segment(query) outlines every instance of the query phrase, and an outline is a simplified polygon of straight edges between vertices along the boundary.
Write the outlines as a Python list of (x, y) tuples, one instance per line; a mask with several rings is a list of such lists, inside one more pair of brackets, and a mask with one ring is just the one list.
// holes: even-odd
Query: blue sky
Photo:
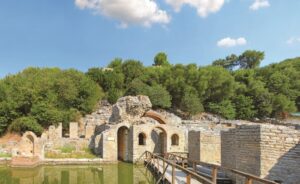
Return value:
[(0, 0), (0, 77), (17, 72), (29, 66), (70, 68), (74, 68), (84, 71), (91, 67), (101, 67), (106, 65), (114, 58), (119, 57), (125, 59), (138, 59), (146, 65), (151, 65), (155, 54), (160, 51), (166, 52), (171, 63), (195, 63), (199, 65), (209, 65), (214, 59), (222, 58), (232, 53), (239, 54), (245, 50), (250, 49), (265, 51), (266, 57), (262, 64), (264, 65), (285, 59), (300, 56), (300, 0), (212, 0), (208, 3), (203, 0), (126, 0), (125, 5), (123, 0), (22, 0)]

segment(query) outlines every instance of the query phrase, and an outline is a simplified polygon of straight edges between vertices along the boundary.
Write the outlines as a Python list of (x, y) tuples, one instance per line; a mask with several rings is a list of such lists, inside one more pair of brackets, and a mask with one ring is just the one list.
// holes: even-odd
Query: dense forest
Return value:
[(111, 103), (115, 103), (118, 98), (127, 95), (147, 95), (151, 100), (154, 108), (160, 108), (167, 109), (187, 117), (204, 111), (217, 114), (227, 119), (243, 119), (250, 120), (254, 118), (279, 117), (283, 113), (299, 111), (300, 107), (300, 58), (290, 59), (263, 67), (259, 66), (264, 57), (264, 52), (249, 50), (239, 55), (231, 55), (223, 59), (216, 60), (209, 66), (198, 66), (194, 64), (178, 64), (174, 65), (169, 62), (166, 53), (157, 53), (152, 66), (144, 66), (142, 61), (115, 59), (106, 68), (90, 68), (86, 74), (76, 70), (63, 70), (56, 68), (29, 68), (15, 75), (9, 75), (0, 81), (0, 134), (8, 130), (19, 132), (30, 130), (40, 134), (44, 127), (62, 122), (65, 127), (68, 122), (76, 120), (85, 114), (92, 112), (100, 99), (106, 99)]

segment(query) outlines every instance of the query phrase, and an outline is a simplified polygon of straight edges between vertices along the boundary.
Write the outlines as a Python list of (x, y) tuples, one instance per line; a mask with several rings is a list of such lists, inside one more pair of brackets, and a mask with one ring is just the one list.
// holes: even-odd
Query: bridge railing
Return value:
[(186, 157), (181, 156), (177, 154), (171, 153), (166, 153), (165, 155), (164, 153), (164, 158), (168, 160), (175, 160), (178, 164), (178, 162), (181, 163), (182, 167), (183, 167), (185, 163), (190, 164), (195, 172), (197, 172), (197, 165), (207, 166), (208, 167), (212, 169), (211, 176), (211, 182), (215, 184), (217, 183), (217, 176), (218, 170), (222, 170), (231, 172), (232, 173), (245, 178), (245, 184), (252, 184), (254, 180), (263, 184), (279, 184), (276, 182), (261, 178), (257, 176), (234, 169), (229, 168), (214, 164), (207, 163), (190, 159), (189, 159)]
[[(186, 173), (186, 184), (190, 184), (191, 183), (191, 179), (193, 178), (199, 181), (204, 184), (214, 184), (212, 181), (204, 177), (193, 171), (186, 169), (188, 168), (183, 167), (180, 165), (176, 164), (176, 162), (169, 160), (163, 157), (148, 151), (146, 151), (140, 158), (141, 160), (144, 156), (144, 161), (146, 162), (146, 166), (150, 165), (148, 164), (153, 164), (156, 168), (159, 171), (161, 166), (163, 171), (161, 175), (157, 182), (158, 184), (164, 177), (165, 179), (165, 174), (169, 166), (171, 167), (171, 181), (168, 181), (172, 184), (176, 184), (175, 183), (176, 178), (175, 169), (178, 169)], [(160, 160), (162, 163), (162, 167), (159, 162)]]

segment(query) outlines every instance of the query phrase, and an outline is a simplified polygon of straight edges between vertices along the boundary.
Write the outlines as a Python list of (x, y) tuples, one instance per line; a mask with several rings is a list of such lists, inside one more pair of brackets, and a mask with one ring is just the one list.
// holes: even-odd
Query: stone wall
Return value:
[(220, 164), (221, 160), (221, 145), (220, 136), (219, 132), (215, 131), (190, 131), (188, 135), (189, 144), (188, 145), (189, 154), (189, 158), (193, 160), (198, 160), (204, 162), (218, 164)]
[[(178, 127), (160, 124), (153, 124), (149, 123), (136, 125), (131, 125), (130, 123), (122, 122), (124, 123), (119, 123), (115, 125), (111, 125), (110, 128), (101, 133), (99, 138), (100, 142), (96, 143), (103, 145), (98, 147), (100, 150), (98, 152), (102, 153), (103, 159), (111, 160), (112, 161), (116, 161), (118, 157), (118, 131), (121, 127), (125, 127), (129, 130), (128, 135), (128, 146), (127, 150), (128, 154), (127, 161), (136, 161), (145, 151), (149, 151), (153, 152), (155, 149), (155, 147), (161, 144), (165, 144), (165, 152), (184, 152), (185, 142), (185, 137), (184, 130)], [(164, 143), (158, 142), (153, 136), (152, 130), (157, 128), (165, 132)], [(171, 145), (171, 136), (174, 134), (178, 135), (179, 138), (178, 145)], [(139, 145), (139, 134), (142, 133), (145, 135), (145, 145)]]
[[(145, 151), (156, 152), (157, 148), (155, 147), (159, 146), (163, 146), (164, 148), (164, 152), (184, 152), (185, 150), (185, 134), (184, 130), (178, 127), (161, 124), (142, 124), (140, 125), (134, 125), (133, 128), (133, 161), (136, 161)], [(163, 131), (164, 133), (164, 141), (157, 141), (157, 140), (153, 134), (153, 129), (159, 129)], [(146, 144), (144, 145), (139, 145), (138, 138), (138, 137), (140, 133), (142, 133), (146, 135)], [(174, 134), (178, 135), (179, 138), (178, 145), (172, 145), (171, 142), (171, 138)]]
[[(230, 130), (221, 134), (222, 150), (222, 166), (228, 167), (253, 174), (264, 178), (288, 184), (296, 184), (300, 183), (300, 147), (299, 149), (300, 141), (300, 131), (292, 127), (273, 125), (264, 125), (255, 124), (251, 125), (242, 125), (233, 130)], [(237, 177), (237, 183), (244, 183), (243, 179)]]
[(261, 156), (261, 177), (265, 177), (274, 180), (283, 181), (283, 183), (296, 184), (300, 184), (300, 130), (296, 130), (292, 128), (284, 126), (269, 125), (269, 126), (260, 126), (261, 132), (260, 152)]

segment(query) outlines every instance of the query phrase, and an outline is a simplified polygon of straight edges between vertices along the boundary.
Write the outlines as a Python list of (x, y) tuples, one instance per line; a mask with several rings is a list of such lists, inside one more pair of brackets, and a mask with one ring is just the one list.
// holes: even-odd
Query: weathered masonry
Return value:
[[(162, 112), (151, 110), (152, 105), (148, 97), (144, 96), (128, 96), (119, 99), (113, 106), (104, 104), (101, 109), (77, 122), (71, 122), (69, 128), (69, 132), (63, 132), (62, 123), (56, 127), (52, 126), (39, 137), (30, 132), (25, 133), (22, 138), (11, 151), (13, 157), (34, 157), (44, 161), (45, 153), (53, 153), (59, 152), (62, 147), (74, 145), (74, 151), (81, 151), (87, 148), (91, 148), (101, 161), (115, 162), (119, 160), (131, 162), (136, 162), (145, 151), (162, 155), (166, 153), (179, 152), (189, 153), (187, 159), (191, 160), (213, 164), (252, 174), (267, 179), (285, 184), (300, 184), (300, 133), (299, 126), (294, 126), (263, 124), (237, 121), (234, 123), (226, 122), (221, 124), (218, 119), (216, 123), (202, 121), (186, 124), (178, 117)], [(245, 183), (244, 178), (231, 173), (226, 173), (228, 177), (237, 183)]]
[[(221, 166), (252, 174), (259, 177), (286, 184), (296, 184), (300, 183), (300, 131), (293, 127), (274, 125), (249, 123), (247, 124), (242, 124), (232, 128), (219, 130), (219, 132), (210, 130), (194, 131), (189, 131), (189, 159), (215, 164), (220, 164)], [(230, 178), (237, 183), (245, 183), (244, 178), (231, 173), (226, 173)]]
[[(148, 98), (141, 96), (133, 98), (128, 98), (120, 99), (118, 106), (114, 106), (112, 110), (118, 112), (115, 117), (111, 117), (112, 121), (104, 126), (101, 127), (102, 131), (99, 131), (95, 138), (95, 145), (96, 151), (100, 154), (103, 159), (111, 160), (115, 161), (119, 159), (120, 160), (135, 162), (145, 151), (149, 151), (162, 154), (168, 152), (184, 152), (185, 142), (185, 130), (177, 126), (168, 124), (159, 114), (149, 112), (146, 118), (144, 115), (150, 110), (151, 104)], [(130, 100), (136, 100), (136, 103), (132, 102), (127, 102)], [(139, 107), (138, 104), (142, 104), (143, 107)], [(139, 101), (143, 101), (143, 103), (139, 103)]]
[[(259, 125), (242, 125), (221, 134), (221, 143), (222, 147), (221, 150), (222, 166), (225, 166), (253, 174), (260, 177), (288, 184), (296, 184), (300, 183), (300, 131), (292, 127), (269, 125)], [(240, 178), (235, 178), (240, 182)]]

